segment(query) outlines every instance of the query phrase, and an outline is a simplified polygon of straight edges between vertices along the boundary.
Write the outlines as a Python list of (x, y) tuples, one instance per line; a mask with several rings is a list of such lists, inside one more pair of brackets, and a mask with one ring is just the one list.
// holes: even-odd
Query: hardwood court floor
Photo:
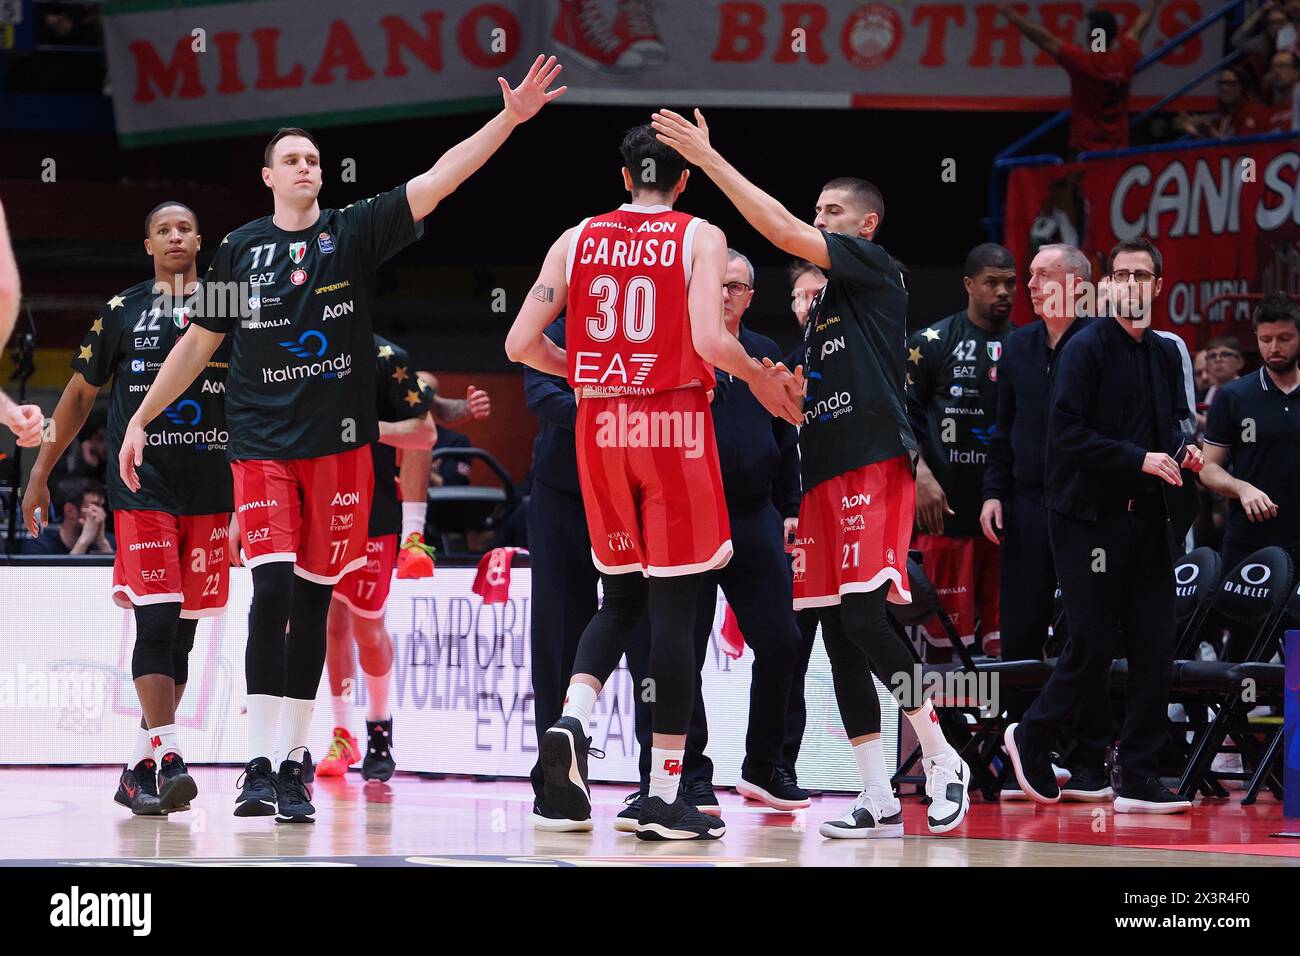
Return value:
[(239, 860), (310, 865), (441, 865), (970, 866), (1300, 866), (1300, 840), (1269, 837), (1279, 831), (1300, 832), (1300, 820), (1284, 821), (1279, 804), (1266, 796), (1254, 807), (1241, 807), (1238, 794), (1230, 802), (1199, 803), (1190, 814), (1164, 817), (1114, 814), (1108, 805), (975, 804), (962, 828), (946, 836), (930, 837), (919, 801), (904, 799), (907, 837), (901, 840), (829, 841), (817, 835), (818, 823), (840, 814), (853, 797), (839, 794), (821, 795), (803, 815), (780, 814), (746, 803), (731, 791), (719, 791), (728, 834), (715, 843), (647, 843), (612, 829), (627, 786), (596, 785), (594, 833), (553, 834), (532, 830), (527, 823), (532, 794), (525, 781), (477, 782), (465, 779), (424, 780), (400, 774), (388, 784), (364, 784), (358, 775), (317, 782), (314, 799), (318, 812), (315, 825), (276, 824), (272, 818), (242, 819), (231, 815), (238, 768), (192, 768), (201, 791), (192, 811), (167, 818), (136, 818), (111, 801), (119, 768), (91, 768), (0, 768), (0, 866), (115, 860), (143, 865), (208, 865)]

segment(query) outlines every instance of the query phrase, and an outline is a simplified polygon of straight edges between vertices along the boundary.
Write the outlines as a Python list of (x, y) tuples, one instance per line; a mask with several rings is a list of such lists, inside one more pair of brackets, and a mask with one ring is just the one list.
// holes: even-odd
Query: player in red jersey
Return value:
[(910, 603), (906, 566), (914, 509), (914, 464), (918, 448), (906, 413), (904, 391), (907, 294), (897, 267), (874, 239), (884, 215), (884, 200), (876, 186), (855, 177), (834, 178), (822, 188), (813, 225), (801, 221), (738, 172), (711, 145), (702, 113), (695, 111), (696, 125), (670, 110), (652, 116), (659, 138), (701, 168), (753, 226), (776, 246), (819, 267), (828, 278), (804, 325), (808, 387), (799, 441), (804, 492), (793, 559), (795, 608), (818, 607), (842, 721), (859, 763), (864, 791), (842, 818), (824, 823), (819, 831), (826, 837), (855, 839), (903, 836), (901, 809), (885, 769), (879, 703), (870, 672), (895, 694), (922, 746), (931, 833), (946, 832), (961, 824), (969, 807), (969, 768), (946, 739), (908, 651), (888, 622), (885, 602)]
[[(726, 267), (726, 240), (719, 228), (672, 208), (690, 178), (683, 157), (659, 143), (648, 125), (629, 130), (622, 143), (623, 179), (633, 201), (569, 229), (551, 246), (537, 282), (506, 339), (507, 355), (544, 373), (566, 376), (579, 395), (576, 430), (579, 472), (594, 561), (601, 574), (605, 601), (582, 635), (561, 719), (542, 738), (544, 792), (533, 823), (551, 829), (590, 829), (590, 793), (587, 781), (588, 727), (596, 697), (623, 654), (626, 635), (647, 607), (651, 621), (650, 683), (653, 735), (650, 790), (638, 820), (637, 835), (644, 839), (716, 839), (726, 831), (720, 819), (704, 815), (680, 796), (678, 787), (695, 686), (693, 625), (701, 574), (725, 565), (732, 551), (709, 404), (715, 366), (748, 383), (757, 398), (773, 414), (797, 423), (802, 381), (782, 366), (765, 367), (751, 358), (724, 326), (720, 291)], [(542, 333), (566, 306), (569, 322), (566, 350), (558, 348)]]
[[(566, 89), (549, 90), (561, 67), (539, 56), (516, 89), (499, 77), (505, 108), (473, 135), (447, 151), (430, 169), (388, 192), (341, 209), (322, 209), (318, 201), (322, 183), (321, 152), (305, 129), (280, 130), (265, 149), (262, 178), (274, 199), (274, 213), (229, 232), (217, 251), (204, 286), (215, 294), (194, 319), (195, 327), (169, 356), (127, 430), (118, 464), (128, 487), (139, 487), (135, 472), (147, 453), (144, 427), (195, 378), (227, 334), (234, 340), (226, 396), (231, 438), (229, 452), (242, 545), (254, 581), (245, 664), (251, 758), (246, 765), (234, 813), (241, 816), (276, 815), (281, 822), (313, 822), (315, 811), (305, 787), (309, 770), (308, 731), (325, 659), (327, 614), (334, 583), (365, 562), (366, 526), (373, 481), (369, 444), (379, 436), (371, 319), (378, 266), (419, 237), (425, 217), (496, 152), (513, 130)], [(271, 759), (283, 757), (277, 774)]]
[[(175, 716), (188, 679), (188, 659), (199, 618), (222, 614), (227, 601), (229, 569), (227, 546), (232, 500), (231, 478), (225, 464), (227, 436), (223, 397), (230, 349), (222, 348), (189, 388), (148, 430), (150, 456), (135, 490), (127, 488), (115, 471), (108, 474), (108, 501), (114, 511), (117, 541), (111, 597), (119, 606), (133, 609), (136, 627), (131, 670), (143, 717), (133, 757), (121, 774), (115, 800), (138, 814), (161, 814), (188, 808), (198, 789), (182, 758)], [(71, 363), (73, 373), (54, 413), (51, 440), (43, 444), (23, 499), (27, 529), (35, 536), (49, 515), (48, 477), (87, 418), (102, 387), (112, 380), (108, 427), (110, 458), (122, 442), (125, 429), (167, 354), (194, 333), (189, 315), (200, 294), (195, 264), (201, 241), (195, 214), (183, 204), (167, 201), (146, 215), (144, 247), (153, 259), (153, 276), (111, 297), (99, 311)]]

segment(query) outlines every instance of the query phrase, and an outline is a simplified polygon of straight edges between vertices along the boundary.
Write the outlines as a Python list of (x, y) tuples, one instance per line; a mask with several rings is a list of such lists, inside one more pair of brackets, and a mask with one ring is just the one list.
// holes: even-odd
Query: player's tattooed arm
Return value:
[(743, 176), (710, 144), (708, 125), (699, 109), (694, 110), (696, 125), (672, 110), (662, 109), (652, 115), (652, 125), (657, 132), (658, 139), (678, 152), (689, 162), (699, 167), (721, 190), (751, 225), (773, 244), (792, 255), (810, 261), (824, 269), (829, 269), (831, 265), (826, 241), (820, 230), (796, 217), (778, 201)]
[(445, 152), (431, 168), (407, 183), (407, 197), (413, 217), (417, 222), (429, 215), (441, 200), (452, 193), (498, 150), (516, 126), (534, 116), (543, 106), (564, 93), (568, 87), (549, 88), (563, 69), (554, 56), (546, 58), (539, 54), (522, 83), (512, 89), (504, 78), (498, 77), (503, 97), (503, 110), (471, 136)]
[(532, 291), (526, 298), (507, 336), (505, 347), (509, 360), (527, 365), (541, 372), (561, 377), (567, 376), (566, 353), (545, 336), (545, 330), (559, 314), (567, 297), (566, 259), (570, 243), (575, 230), (571, 228), (558, 238), (549, 251)]

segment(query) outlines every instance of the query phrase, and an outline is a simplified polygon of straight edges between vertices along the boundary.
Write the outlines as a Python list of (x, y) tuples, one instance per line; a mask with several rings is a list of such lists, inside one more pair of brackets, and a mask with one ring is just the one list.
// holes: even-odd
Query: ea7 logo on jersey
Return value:
[(856, 507), (869, 506), (871, 502), (871, 494), (858, 494), (851, 496), (843, 496), (841, 506), (844, 511)]
[(338, 318), (344, 315), (352, 314), (354, 310), (354, 304), (352, 299), (345, 302), (341, 302), (334, 306), (326, 305), (323, 310), (322, 321), (334, 318)]
[(251, 273), (248, 280), (250, 286), (268, 285), (274, 283), (276, 272)]
[[(614, 389), (630, 390), (643, 386), (658, 358), (657, 353), (635, 353), (629, 356), (628, 364), (618, 352), (611, 355), (606, 364), (602, 353), (578, 351), (575, 360), (574, 382)], [(629, 373), (629, 362), (633, 370)]]
[(841, 337), (829, 339), (823, 343), (821, 350), (820, 357), (823, 359), (832, 354), (838, 351), (846, 348), (845, 338)]
[(166, 573), (165, 569), (144, 569), (141, 573), (141, 580), (148, 582), (160, 582), (165, 580)]
[(247, 541), (251, 544), (263, 541), (268, 540), (270, 528), (260, 528), (248, 532), (245, 536)]
[(331, 503), (332, 506), (353, 506), (360, 503), (360, 492), (347, 492), (349, 493), (336, 492)]

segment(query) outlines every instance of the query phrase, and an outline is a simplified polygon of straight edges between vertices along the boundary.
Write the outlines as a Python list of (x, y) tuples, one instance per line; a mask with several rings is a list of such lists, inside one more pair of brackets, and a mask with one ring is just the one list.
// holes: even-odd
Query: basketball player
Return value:
[[(178, 742), (175, 713), (185, 689), (198, 618), (222, 614), (227, 603), (229, 567), (227, 547), (232, 497), (231, 479), (224, 459), (228, 440), (223, 397), (230, 347), (223, 346), (208, 360), (196, 379), (148, 430), (149, 459), (139, 468), (137, 487), (129, 489), (111, 468), (108, 475), (108, 500), (114, 515), (117, 543), (111, 596), (120, 607), (133, 608), (137, 628), (131, 671), (143, 714), (135, 752), (121, 775), (115, 799), (137, 814), (160, 814), (186, 809), (197, 793)], [(195, 214), (182, 203), (165, 202), (148, 213), (145, 222), (145, 251), (153, 257), (154, 275), (107, 300), (71, 363), (73, 373), (54, 412), (52, 440), (42, 445), (22, 502), (27, 529), (35, 537), (50, 514), (49, 476), (88, 417), (101, 387), (113, 379), (108, 424), (108, 453), (115, 456), (128, 421), (141, 404), (168, 352), (194, 333), (189, 317), (201, 295), (195, 264), (201, 241)]]
[[(518, 88), (499, 78), (505, 108), (474, 135), (446, 152), (431, 169), (388, 192), (340, 210), (319, 207), (323, 168), (316, 143), (304, 129), (280, 130), (266, 147), (261, 178), (274, 197), (274, 213), (237, 229), (224, 239), (207, 274), (224, 298), (168, 358), (124, 437), (118, 463), (129, 488), (139, 487), (135, 471), (146, 455), (144, 427), (191, 382), (226, 335), (234, 336), (227, 402), (231, 433), (230, 456), (243, 549), (255, 584), (246, 659), (250, 751), (235, 811), (240, 816), (276, 815), (283, 822), (313, 822), (315, 811), (307, 794), (304, 770), (311, 713), (325, 661), (327, 612), (334, 584), (365, 563), (366, 524), (373, 479), (368, 445), (378, 437), (371, 315), (375, 273), (379, 265), (420, 236), (423, 219), (502, 145), (512, 130), (565, 90), (548, 90), (561, 68), (539, 56)], [(252, 317), (235, 319), (248, 301)], [(271, 760), (283, 756), (277, 774)]]
[[(623, 654), (629, 630), (648, 607), (651, 633), (648, 686), (653, 728), (649, 792), (636, 824), (642, 839), (717, 839), (726, 831), (721, 819), (701, 813), (678, 792), (695, 686), (694, 619), (701, 574), (727, 564), (732, 549), (708, 398), (716, 366), (748, 383), (755, 396), (772, 414), (797, 422), (800, 381), (781, 365), (763, 367), (724, 328), (720, 290), (726, 267), (726, 241), (720, 229), (673, 207), (690, 177), (683, 158), (657, 141), (649, 125), (630, 129), (622, 141), (623, 179), (632, 201), (565, 231), (549, 250), (538, 279), (506, 340), (507, 355), (544, 373), (565, 376), (579, 395), (576, 434), (579, 473), (594, 561), (601, 574), (605, 601), (581, 637), (561, 718), (542, 738), (545, 807), (571, 829), (590, 829), (590, 793), (587, 780), (588, 724), (597, 696)], [(564, 350), (542, 334), (565, 306), (574, 317)]]
[(397, 449), (431, 449), (438, 433), (430, 411), (433, 395), (416, 377), (405, 349), (375, 334), (374, 344), (380, 436), (370, 447), (375, 481), (367, 531), (366, 564), (346, 574), (334, 588), (327, 620), (327, 667), (335, 725), (331, 744), (315, 772), (322, 777), (342, 776), (361, 756), (355, 737), (348, 731), (354, 675), (354, 644), (366, 677), (368, 745), (362, 771), (364, 779), (388, 780), (396, 769), (392, 756), (392, 720), (387, 706), (392, 664), (392, 646), (385, 622), (385, 610), (397, 556), (402, 514), (399, 504)]
[(860, 766), (864, 790), (843, 817), (822, 825), (821, 834), (831, 838), (902, 836), (901, 808), (885, 771), (879, 703), (870, 674), (895, 691), (923, 750), (930, 832), (941, 833), (959, 826), (968, 810), (969, 768), (945, 739), (933, 707), (913, 678), (913, 658), (887, 620), (885, 602), (910, 603), (905, 567), (913, 516), (916, 443), (904, 408), (904, 373), (907, 292), (885, 249), (873, 242), (884, 215), (880, 190), (864, 180), (847, 177), (830, 180), (821, 190), (812, 226), (801, 221), (739, 173), (710, 145), (707, 124), (696, 109), (696, 125), (670, 110), (661, 110), (652, 117), (657, 136), (709, 176), (752, 226), (782, 250), (817, 265), (829, 280), (811, 308), (805, 330), (808, 385), (800, 438), (803, 492), (795, 550), (794, 605), (822, 608), (822, 630), (842, 719)]
[[(436, 395), (433, 376), (425, 372), (411, 372), (411, 361), (404, 348), (375, 335), (381, 438), (370, 447), (376, 481), (369, 519), (366, 566), (348, 574), (335, 588), (327, 622), (327, 668), (335, 726), (326, 757), (316, 769), (317, 776), (343, 776), (349, 766), (362, 759), (362, 778), (387, 782), (396, 770), (392, 750), (392, 717), (388, 705), (393, 655), (391, 641), (385, 624), (387, 599), (398, 556), (398, 532), (407, 518), (410, 499), (418, 496), (427, 504), (430, 450), (437, 439), (437, 424), (459, 421), (464, 417), (484, 418), (490, 414), (490, 398), (484, 390), (471, 387), (469, 400), (446, 400)], [(354, 641), (366, 680), (368, 741), (364, 759), (349, 726), (351, 704), (350, 688), (354, 685)], [(408, 575), (421, 578), (432, 574), (432, 549), (423, 543), (421, 531), (411, 530), (401, 545), (405, 552), (428, 561), (429, 574)], [(402, 449), (399, 473), (396, 449)]]
[[(0, 203), (0, 351), (4, 350), (15, 324), (21, 295), (19, 276), (11, 246), (3, 207)], [(39, 408), (34, 405), (18, 406), (0, 389), (0, 422), (14, 433), (18, 444), (23, 447), (34, 447), (40, 443), (43, 417)]]

